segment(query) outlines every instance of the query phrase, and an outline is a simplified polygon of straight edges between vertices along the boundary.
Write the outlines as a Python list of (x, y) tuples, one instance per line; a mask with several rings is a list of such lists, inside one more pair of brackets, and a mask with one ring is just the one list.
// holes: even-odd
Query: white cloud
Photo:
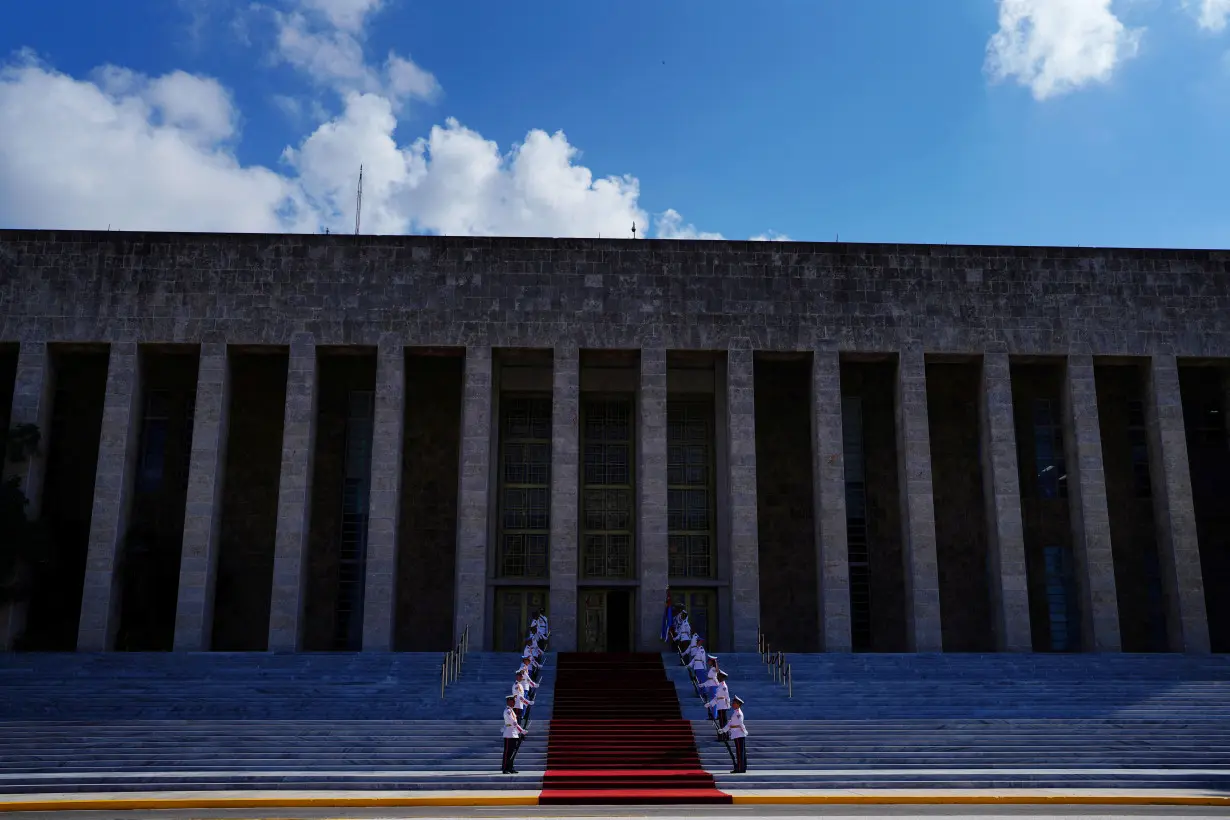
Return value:
[(764, 233), (750, 237), (750, 241), (785, 242), (793, 241), (789, 236), (771, 230)]
[(1035, 99), (1042, 100), (1068, 92), (1089, 84), (1109, 82), (1119, 64), (1137, 55), (1143, 29), (1128, 29), (1111, 9), (1112, 0), (999, 0), (999, 29), (988, 42), (986, 68), (995, 80), (1013, 79), (1030, 88)]
[(1199, 25), (1204, 29), (1215, 32), (1222, 32), (1230, 21), (1230, 0), (1184, 0), (1184, 5), (1188, 7), (1195, 6)]
[[(639, 181), (630, 175), (599, 177), (579, 162), (579, 153), (562, 132), (531, 131), (508, 151), (451, 118), (416, 141), (397, 143), (398, 114), (408, 99), (430, 99), (440, 92), (435, 76), (393, 52), (378, 69), (366, 61), (362, 45), (364, 20), (381, 5), (379, 0), (296, 0), (297, 8), (276, 14), (278, 55), (340, 96), (341, 111), (327, 115), (316, 100), (274, 95), (272, 102), (292, 119), (311, 115), (318, 126), (281, 156), (282, 169), (240, 165), (234, 153), (240, 119), (229, 93), (214, 80), (177, 71), (154, 79), (120, 68), (101, 68), (89, 81), (74, 79), (25, 58), (10, 67), (0, 66), (0, 120), (7, 124), (0, 146), (0, 224), (23, 226), (255, 232), (352, 231), (358, 167), (364, 165), (363, 233), (397, 234), (409, 231), (459, 235), (630, 236), (632, 224), (648, 228), (650, 217), (639, 205)], [(720, 238), (687, 224), (671, 209), (658, 218), (658, 236)]]
[(655, 236), (662, 239), (695, 240), (695, 239), (720, 240), (725, 238), (719, 233), (701, 231), (691, 224), (685, 224), (681, 215), (673, 209), (669, 209), (655, 217)]

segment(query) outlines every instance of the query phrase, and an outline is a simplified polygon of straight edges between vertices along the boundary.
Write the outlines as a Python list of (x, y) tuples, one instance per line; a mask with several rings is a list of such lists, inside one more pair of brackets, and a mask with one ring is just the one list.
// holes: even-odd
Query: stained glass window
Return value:
[(508, 396), (501, 399), (500, 450), (500, 502), (497, 574), (505, 578), (548, 578), (551, 439), (551, 401), (549, 397), (524, 397)]
[(631, 579), (634, 572), (634, 541), (635, 521), (633, 497), (633, 437), (632, 404), (629, 399), (589, 399), (583, 405), (582, 436), (583, 441), (582, 542), (582, 576), (588, 578)]
[(713, 404), (709, 401), (669, 402), (667, 415), (668, 477), (668, 573), (671, 578), (716, 578), (714, 554), (714, 520), (713, 511), (714, 489)]

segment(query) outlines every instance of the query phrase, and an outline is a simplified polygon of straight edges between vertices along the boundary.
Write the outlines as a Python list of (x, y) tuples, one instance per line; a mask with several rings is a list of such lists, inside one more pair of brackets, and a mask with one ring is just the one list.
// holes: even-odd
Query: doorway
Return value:
[(581, 591), (581, 628), (578, 643), (580, 652), (601, 652), (624, 653), (631, 652), (633, 644), (632, 626), (633, 622), (632, 612), (633, 600), (632, 590), (627, 589), (587, 589)]

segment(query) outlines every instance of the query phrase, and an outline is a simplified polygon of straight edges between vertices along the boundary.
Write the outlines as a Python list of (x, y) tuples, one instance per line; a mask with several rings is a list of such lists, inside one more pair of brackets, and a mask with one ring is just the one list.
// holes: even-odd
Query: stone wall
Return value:
[(1144, 371), (1141, 365), (1098, 365), (1095, 370), (1102, 448), (1122, 645), (1125, 652), (1162, 652), (1167, 650), (1165, 603), (1150, 601), (1148, 562), (1157, 560), (1157, 535), (1150, 488), (1143, 494), (1138, 490), (1134, 477), (1129, 425), (1129, 402), (1144, 400)]
[(374, 344), (388, 331), (411, 345), (475, 344), (547, 348), (564, 339), (585, 348), (639, 348), (650, 338), (668, 349), (726, 349), (731, 339), (746, 339), (755, 350), (895, 350), (913, 340), (929, 351), (982, 351), (992, 342), (1006, 343), (1010, 354), (1062, 354), (1086, 346), (1101, 354), (1141, 355), (1171, 347), (1177, 356), (1230, 356), (1230, 252), (735, 242), (179, 234), (0, 230), (0, 240), (17, 258), (18, 274), (0, 280), (0, 340), (200, 342), (207, 337), (235, 343), (288, 343), (294, 332), (310, 332), (318, 344)]
[(60, 350), (53, 353), (55, 399), (46, 450), (47, 455), (42, 514), (52, 530), (54, 558), (39, 574), (29, 608), (23, 646), (28, 649), (71, 651), (76, 647), (102, 421), (109, 355), (104, 346), (85, 350)]
[(944, 651), (985, 652), (994, 651), (993, 619), (988, 585), (987, 526), (983, 492), (979, 431), (979, 407), (982, 371), (978, 362), (928, 364), (926, 369), (931, 462)]
[(773, 646), (788, 652), (815, 652), (820, 650), (818, 583), (814, 528), (810, 406), (811, 358), (801, 357), (791, 360), (758, 359), (755, 363), (755, 393), (758, 523), (761, 627)]
[(409, 356), (406, 363), (405, 432), (403, 442), (401, 513), (399, 523), (394, 648), (399, 651), (444, 651), (453, 647), (454, 576), (457, 536), (457, 513), (464, 358), (460, 355)]
[[(14, 344), (0, 345), (0, 433), (7, 435), (10, 423), (10, 416), (17, 372), (18, 346)], [(44, 435), (48, 431), (42, 431)]]
[(311, 503), (306, 590), (303, 603), (303, 645), (306, 650), (329, 650), (346, 648), (333, 644), (339, 588), (339, 570), (343, 506), (343, 481), (345, 465), (347, 421), (351, 391), (375, 391), (376, 363), (375, 351), (344, 355), (318, 350), (318, 409), (314, 466), (311, 487)]
[(868, 362), (843, 361), (841, 365), (841, 388), (843, 396), (862, 398), (863, 439), (867, 505), (867, 521), (871, 586), (871, 652), (906, 652), (906, 605), (895, 413), (896, 360)]
[(286, 388), (289, 357), (286, 349), (260, 353), (230, 352), (231, 384), (226, 464), (223, 486), (221, 535), (215, 598), (226, 605), (214, 607), (212, 649), (227, 651), (262, 651), (267, 648)]

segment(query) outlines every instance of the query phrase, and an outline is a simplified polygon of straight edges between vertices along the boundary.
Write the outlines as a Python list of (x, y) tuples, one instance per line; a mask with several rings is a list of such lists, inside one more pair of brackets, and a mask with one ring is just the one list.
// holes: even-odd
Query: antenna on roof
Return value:
[(632, 238), (635, 239), (636, 237), (636, 226), (635, 222), (633, 222), (632, 227)]
[(355, 235), (359, 235), (360, 231), (361, 219), (362, 195), (363, 166), (361, 164), (360, 168), (357, 191), (356, 202)]

